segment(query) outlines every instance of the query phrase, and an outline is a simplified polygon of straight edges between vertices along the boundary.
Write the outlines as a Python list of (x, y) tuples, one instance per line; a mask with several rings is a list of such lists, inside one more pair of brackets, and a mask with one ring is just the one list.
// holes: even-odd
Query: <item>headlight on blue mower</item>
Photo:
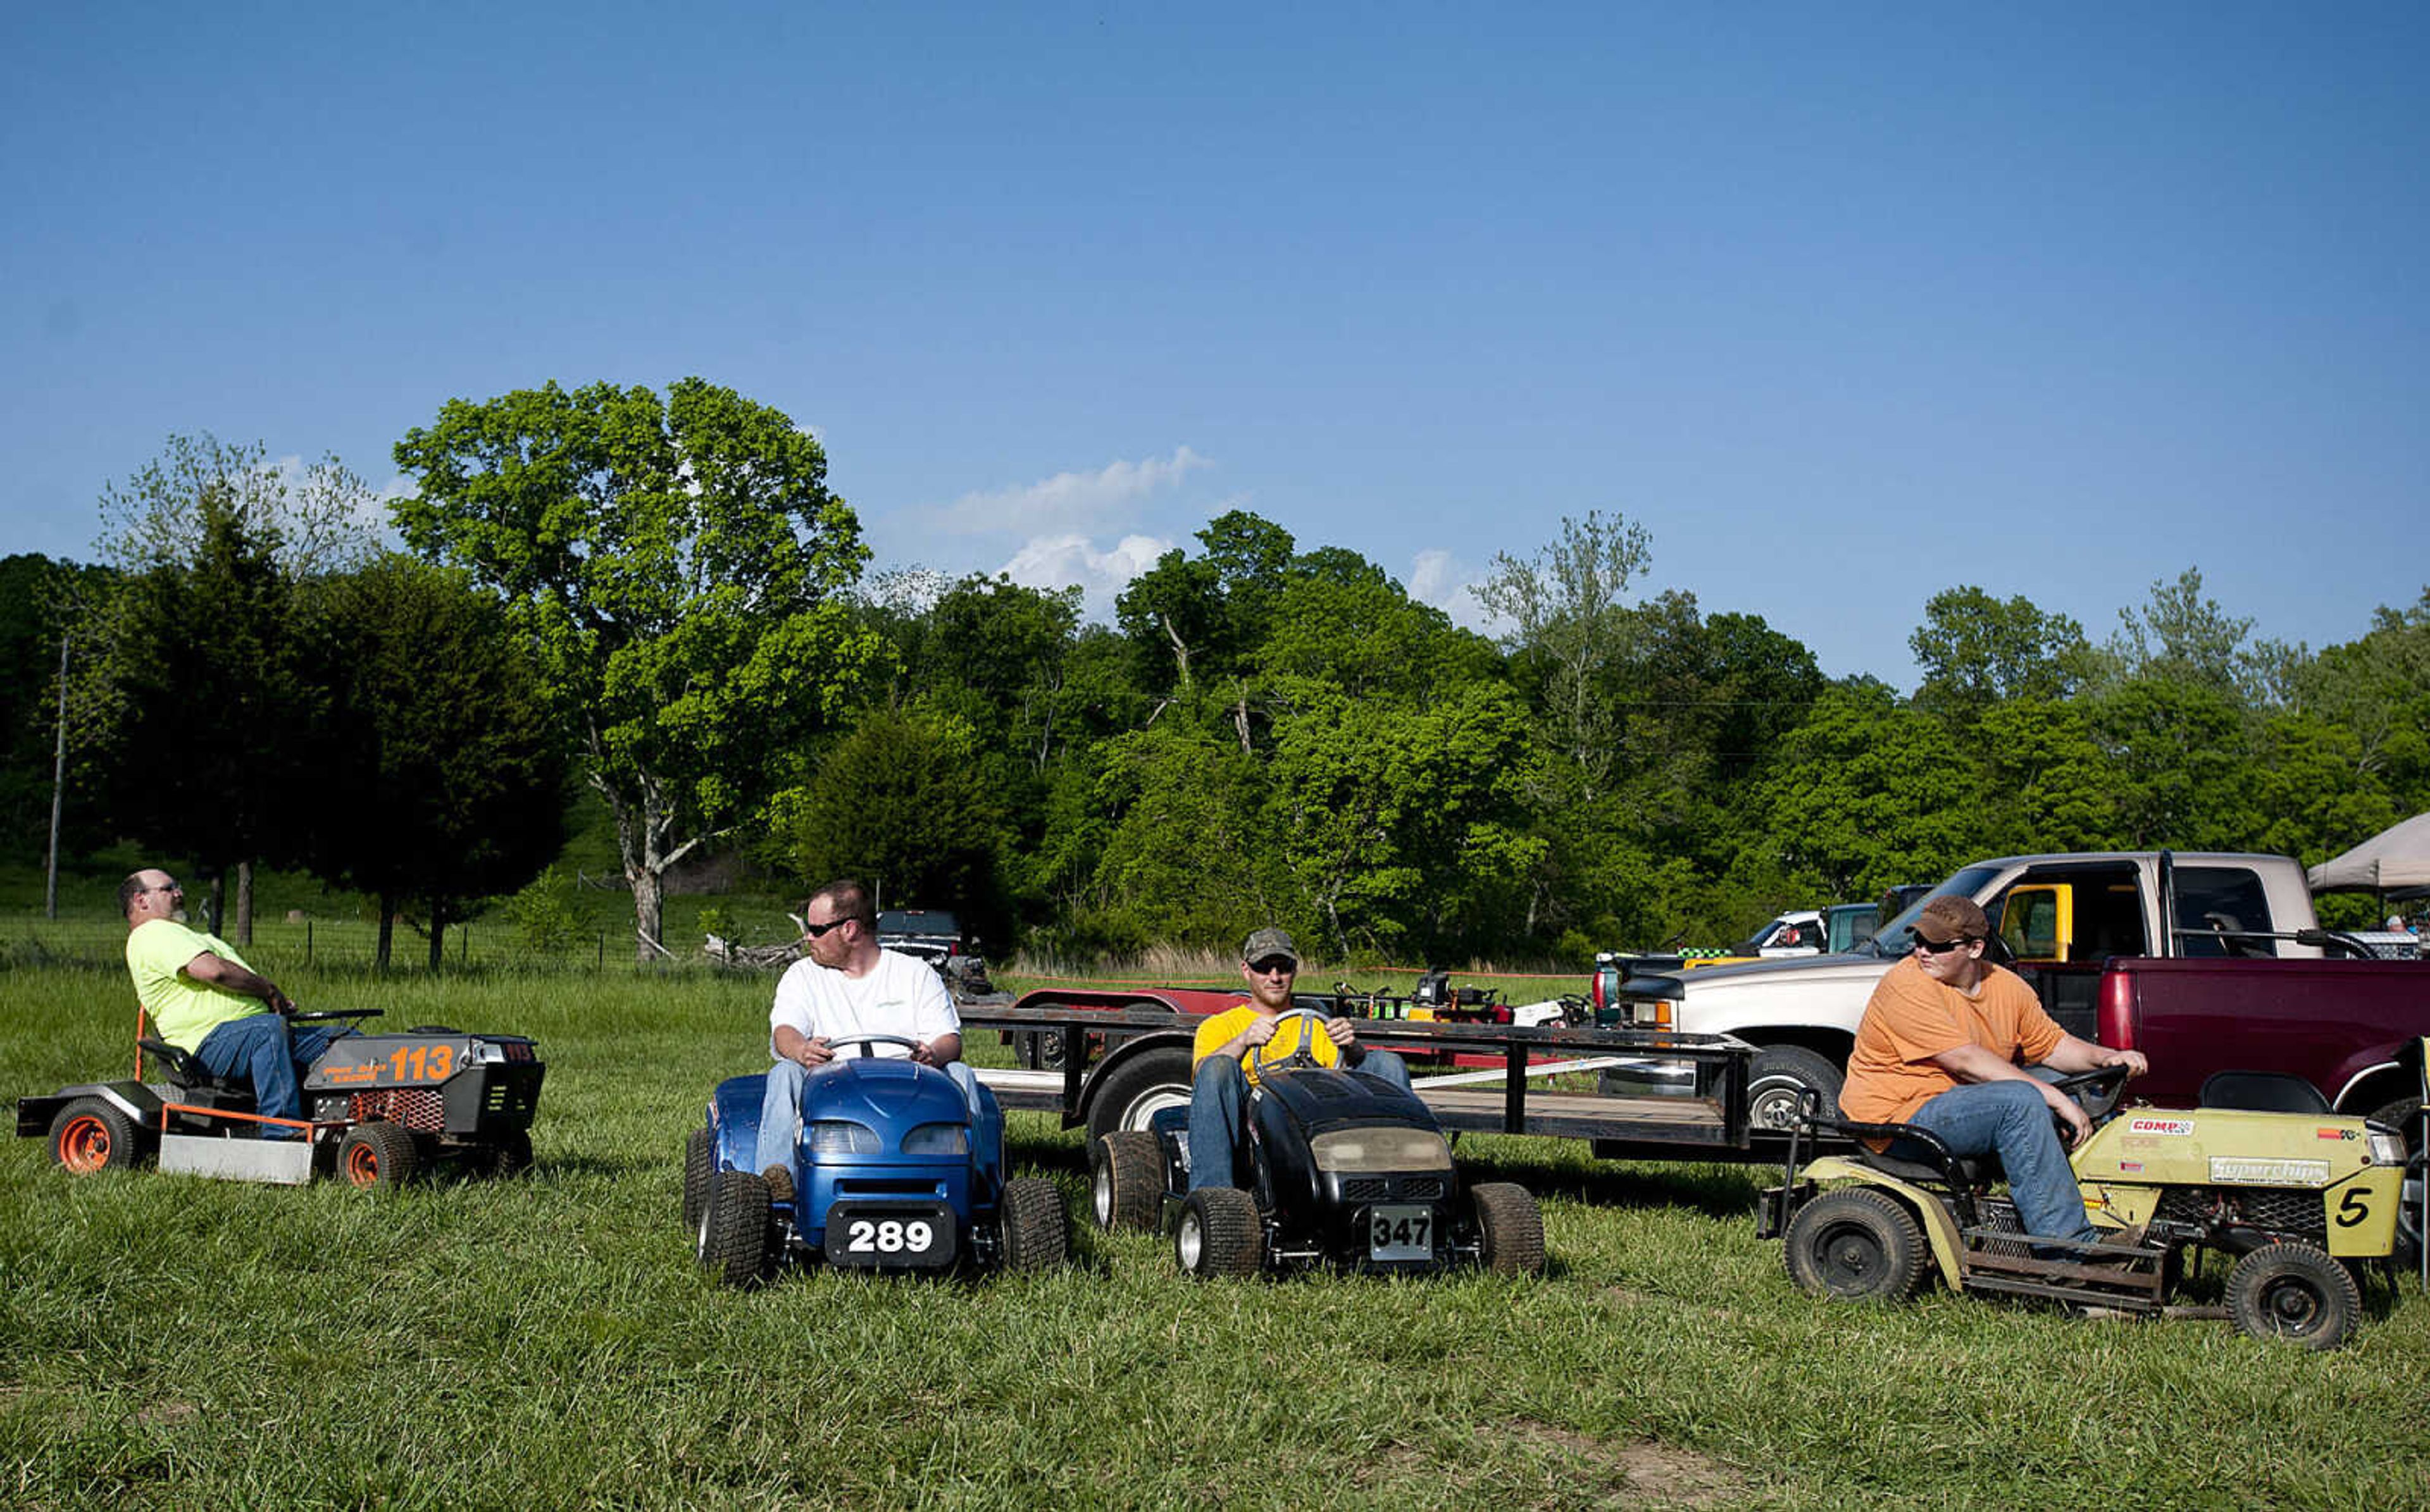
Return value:
[(1379, 1127), (1339, 1130), (1316, 1136), (1311, 1142), (1311, 1155), (1319, 1171), (1344, 1174), (1451, 1170), (1452, 1158), (1448, 1143), (1440, 1134), (1419, 1128)]
[(907, 1155), (968, 1155), (970, 1149), (968, 1131), (965, 1125), (950, 1123), (931, 1123), (914, 1127), (903, 1138), (902, 1153)]
[(2402, 1136), (2376, 1128), (2368, 1129), (2368, 1145), (2371, 1162), (2373, 1166), (2388, 1166), (2402, 1167), (2407, 1162)]
[(822, 1120), (809, 1122), (805, 1133), (812, 1155), (821, 1157), (852, 1155), (873, 1155), (881, 1152), (882, 1143), (875, 1130), (857, 1122), (843, 1120)]

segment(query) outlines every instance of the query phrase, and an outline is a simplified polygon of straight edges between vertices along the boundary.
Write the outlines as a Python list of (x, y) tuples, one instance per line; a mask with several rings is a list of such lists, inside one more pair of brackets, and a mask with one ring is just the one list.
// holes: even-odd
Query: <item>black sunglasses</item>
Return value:
[(832, 930), (850, 921), (850, 915), (822, 923), (804, 922), (804, 930), (806, 937), (814, 939), (821, 938)]
[(1940, 955), (1959, 948), (1971, 942), (1970, 937), (1956, 937), (1946, 940), (1933, 940), (1917, 932), (1912, 932), (1912, 946), (1933, 955)]

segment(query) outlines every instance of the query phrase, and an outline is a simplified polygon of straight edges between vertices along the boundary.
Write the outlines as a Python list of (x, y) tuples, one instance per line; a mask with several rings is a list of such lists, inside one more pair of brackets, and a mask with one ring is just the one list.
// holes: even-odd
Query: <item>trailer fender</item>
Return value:
[(141, 1127), (158, 1129), (163, 1097), (161, 1089), (132, 1080), (65, 1087), (54, 1095), (22, 1097), (17, 1104), (17, 1131), (20, 1137), (47, 1137), (51, 1123), (59, 1110), (74, 1102), (85, 1098), (102, 1098), (129, 1116)]

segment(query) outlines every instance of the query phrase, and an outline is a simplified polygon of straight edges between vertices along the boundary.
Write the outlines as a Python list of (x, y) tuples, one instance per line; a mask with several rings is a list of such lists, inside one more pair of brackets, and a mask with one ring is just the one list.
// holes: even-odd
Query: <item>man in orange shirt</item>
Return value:
[(2144, 1056), (2069, 1036), (2045, 1013), (2032, 989), (2015, 974), (1983, 958), (1990, 927), (1982, 909), (1969, 899), (1941, 895), (1927, 902), (1912, 929), (1912, 952), (1881, 980), (1869, 1002), (1857, 1033), (1839, 1103), (1844, 1117), (1864, 1122), (1908, 1122), (1933, 1132), (1959, 1155), (1997, 1152), (2027, 1233), (2087, 1243), (2097, 1237), (2054, 1125), (2054, 1114), (2069, 1127), (2071, 1145), (2090, 1133), (2089, 1118), (2078, 1105), (2021, 1067), (2019, 1060), (2071, 1073), (2124, 1064), (2131, 1077), (2149, 1070)]

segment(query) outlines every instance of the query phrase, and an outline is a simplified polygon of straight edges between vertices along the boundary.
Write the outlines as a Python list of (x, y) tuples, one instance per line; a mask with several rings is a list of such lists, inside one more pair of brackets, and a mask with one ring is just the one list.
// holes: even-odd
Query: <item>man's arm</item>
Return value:
[(961, 1052), (961, 1039), (957, 1031), (936, 1036), (913, 1051), (912, 1058), (919, 1063), (940, 1067), (958, 1059)]
[(2056, 1070), (2070, 1073), (2089, 1072), (2122, 1064), (2127, 1067), (2130, 1079), (2148, 1072), (2148, 1059), (2139, 1052), (2112, 1049), (2068, 1034), (2041, 1062)]
[(811, 1069), (833, 1058), (824, 1039), (809, 1038), (790, 1024), (777, 1024), (773, 1031), (773, 1047), (777, 1059), (797, 1063), (806, 1069)]
[(205, 950), (180, 969), (183, 974), (198, 982), (260, 1000), (275, 1012), (286, 1014), (293, 1012), (293, 1005), (274, 983), (239, 964)]
[(2071, 1129), (2071, 1147), (2090, 1134), (2089, 1121), (2082, 1107), (2051, 1086), (1971, 1040), (1932, 1055), (1931, 1061), (1961, 1083), (1982, 1083), (2000, 1080), (2018, 1080), (2033, 1087), (2051, 1108)]

